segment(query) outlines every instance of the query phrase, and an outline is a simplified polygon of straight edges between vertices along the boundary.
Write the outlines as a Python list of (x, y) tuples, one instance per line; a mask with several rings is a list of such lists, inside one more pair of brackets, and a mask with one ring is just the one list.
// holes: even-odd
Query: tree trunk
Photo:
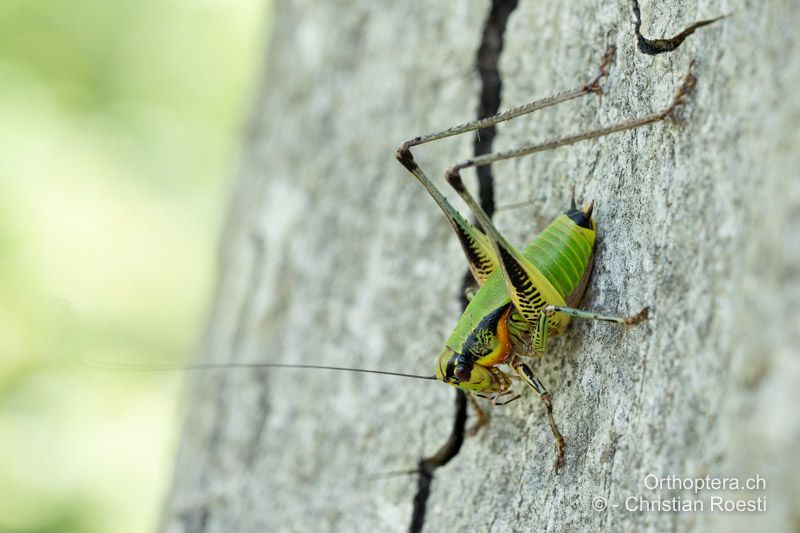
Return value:
[[(601, 97), (591, 96), (500, 125), (493, 149), (580, 131), (665, 108), (693, 60), (698, 83), (676, 123), (664, 123), (493, 165), (496, 223), (515, 245), (524, 245), (566, 206), (574, 185), (579, 197), (594, 199), (600, 237), (592, 280), (581, 307), (630, 315), (649, 304), (651, 319), (634, 329), (576, 320), (534, 367), (553, 395), (555, 414), (567, 443), (565, 467), (555, 473), (553, 444), (540, 403), (533, 394), (490, 412), (492, 422), (475, 437), (467, 437), (450, 463), (432, 472), (426, 500), (424, 476), (410, 471), (447, 441), (454, 426), (454, 389), (436, 382), (327, 371), (233, 369), (194, 373), (171, 498), (165, 510), (164, 531), (400, 531), (424, 527), (425, 531), (746, 530), (796, 531), (800, 526), (800, 359), (798, 353), (800, 174), (800, 51), (797, 1), (745, 2), (642, 1), (642, 31), (647, 38), (670, 37), (699, 19), (731, 15), (698, 30), (673, 51), (650, 56), (638, 48), (630, 3), (577, 0), (573, 2), (454, 0), (443, 1), (309, 0), (277, 3), (264, 83), (254, 111), (220, 252), (219, 281), (212, 315), (196, 361), (206, 363), (279, 362), (349, 366), (426, 375), (460, 313), (465, 260), (451, 229), (426, 193), (392, 156), (401, 141), (471, 119), (501, 94), (492, 69), (499, 68), (503, 109), (586, 83), (594, 76), (608, 41), (619, 47)], [(475, 136), (468, 134), (415, 149), (415, 158), (450, 198), (456, 196), (439, 177), (450, 164), (472, 156)], [(763, 478), (755, 490), (679, 490), (678, 479)], [(733, 502), (766, 498), (766, 512), (721, 512), (711, 507), (717, 496)], [(695, 512), (667, 512), (663, 506), (682, 501), (705, 507)], [(642, 505), (660, 499), (661, 510), (647, 512)], [(473, 174), (466, 171), (467, 186), (476, 190)]]

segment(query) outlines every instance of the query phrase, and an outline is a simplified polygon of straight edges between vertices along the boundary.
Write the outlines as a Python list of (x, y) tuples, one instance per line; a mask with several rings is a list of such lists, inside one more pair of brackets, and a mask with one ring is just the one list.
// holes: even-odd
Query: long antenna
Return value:
[(239, 363), (217, 364), (212, 363), (204, 364), (180, 365), (136, 365), (95, 361), (83, 359), (83, 363), (93, 367), (116, 370), (149, 371), (181, 371), (212, 370), (236, 368), (272, 368), (305, 369), (357, 372), (387, 375), (426, 380), (436, 380), (436, 376), (426, 376), (377, 370), (319, 365), (268, 363)]

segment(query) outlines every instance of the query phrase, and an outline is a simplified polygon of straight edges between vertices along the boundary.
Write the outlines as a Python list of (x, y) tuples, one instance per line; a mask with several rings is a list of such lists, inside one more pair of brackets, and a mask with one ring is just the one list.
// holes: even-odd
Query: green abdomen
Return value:
[(558, 217), (528, 246), (522, 252), (547, 279), (565, 300), (577, 289), (581, 282), (592, 255), (595, 238), (595, 231), (580, 227), (567, 216), (562, 214)]

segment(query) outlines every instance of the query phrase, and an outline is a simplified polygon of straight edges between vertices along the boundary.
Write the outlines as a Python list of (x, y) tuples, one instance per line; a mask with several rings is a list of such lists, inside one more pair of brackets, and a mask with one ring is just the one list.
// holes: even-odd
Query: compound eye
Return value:
[(471, 371), (465, 364), (460, 364), (455, 366), (454, 370), (454, 374), (457, 379), (462, 382), (469, 382), (471, 375)]

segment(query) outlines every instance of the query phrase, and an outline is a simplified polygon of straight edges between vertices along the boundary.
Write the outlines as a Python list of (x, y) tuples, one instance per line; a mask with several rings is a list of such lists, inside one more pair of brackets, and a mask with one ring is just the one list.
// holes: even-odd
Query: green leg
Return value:
[[(533, 335), (533, 348), (536, 353), (542, 354), (546, 352), (547, 348), (548, 324), (548, 317), (546, 312), (540, 312), (536, 329)], [(543, 311), (547, 311), (547, 306)]]
[(627, 317), (612, 316), (600, 314), (589, 311), (566, 307), (550, 305), (545, 307), (544, 311), (557, 312), (565, 314), (572, 317), (610, 322), (621, 324), (629, 326), (635, 325), (647, 319), (649, 314), (649, 307), (645, 307), (638, 314)]
[(533, 373), (529, 366), (519, 359), (515, 359), (511, 364), (512, 367), (527, 384), (532, 388), (543, 403), (545, 407), (549, 424), (555, 440), (556, 452), (555, 470), (557, 471), (563, 464), (564, 456), (565, 441), (558, 428), (553, 417), (553, 412), (551, 398), (550, 394), (544, 385)]

